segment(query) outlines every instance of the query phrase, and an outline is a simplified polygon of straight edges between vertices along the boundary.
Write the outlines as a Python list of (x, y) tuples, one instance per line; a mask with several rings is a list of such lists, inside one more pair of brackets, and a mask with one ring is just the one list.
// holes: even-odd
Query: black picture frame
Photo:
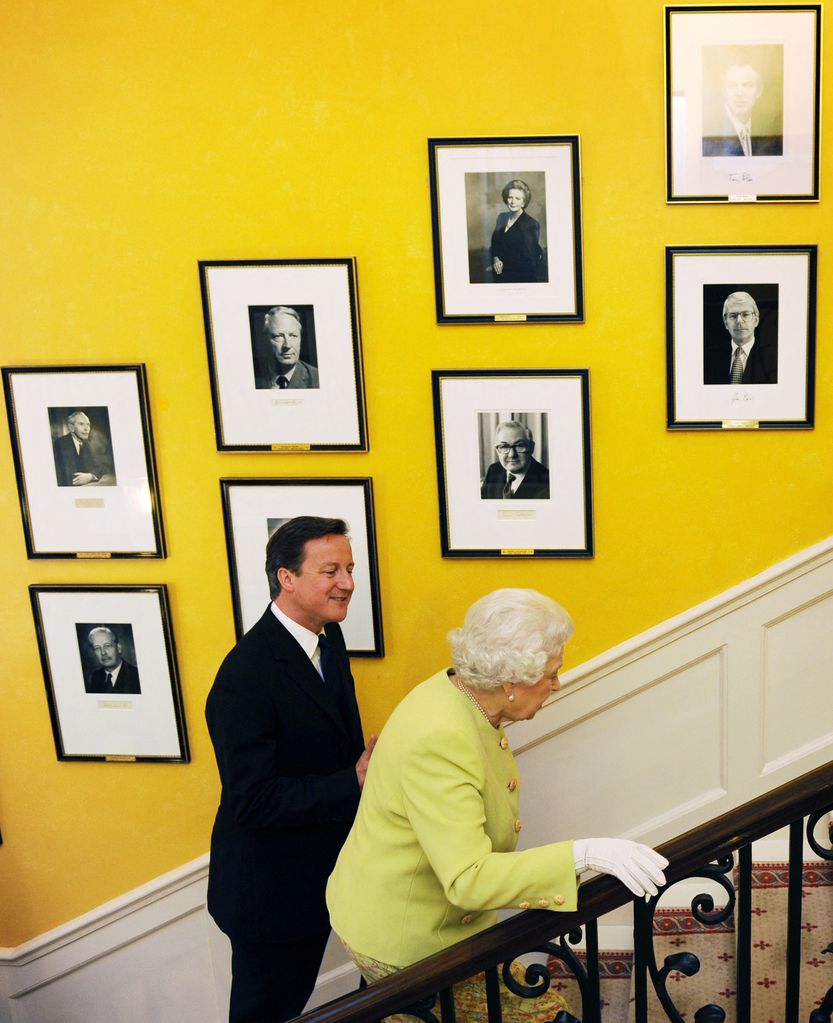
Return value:
[[(443, 557), (592, 557), (594, 553), (592, 493), (589, 369), (457, 369), (432, 371), (441, 546)], [(510, 451), (505, 456), (496, 445), (503, 444)], [(509, 483), (511, 496), (503, 488)]]
[(300, 514), (344, 519), (347, 523), (355, 560), (354, 579), (356, 585), (346, 620), (341, 624), (349, 656), (383, 657), (384, 646), (372, 478), (366, 477), (328, 477), (324, 478), (225, 478), (220, 481), (235, 629), (238, 640), (259, 619), (271, 599), (264, 569), (265, 549), (268, 538), (281, 523)]
[(2, 376), (27, 554), (30, 559), (165, 558), (166, 551), (149, 405), (146, 369), (143, 364), (132, 365), (3, 367)]
[(319, 259), (203, 260), (198, 262), (217, 449), (221, 451), (299, 452), (368, 451), (356, 259), (323, 258)]
[[(817, 249), (815, 245), (715, 246), (670, 246), (666, 248), (667, 427), (672, 430), (809, 429), (814, 426)], [(735, 347), (731, 339), (738, 327), (729, 320), (740, 313), (744, 318), (738, 340), (748, 342), (748, 331), (754, 331), (754, 342), (747, 348), (741, 382), (731, 383)]]
[(579, 135), (429, 138), (428, 146), (437, 323), (443, 324), (549, 322), (579, 322), (584, 320), (580, 154)]
[(819, 200), (820, 98), (821, 62), (821, 4), (773, 5), (753, 5), (665, 6), (666, 199), (668, 203), (702, 203), (813, 202)]
[[(142, 762), (184, 763), (191, 760), (166, 585), (148, 585), (30, 585), (29, 590), (57, 759), (63, 761)], [(112, 674), (111, 684), (106, 681), (108, 671)]]

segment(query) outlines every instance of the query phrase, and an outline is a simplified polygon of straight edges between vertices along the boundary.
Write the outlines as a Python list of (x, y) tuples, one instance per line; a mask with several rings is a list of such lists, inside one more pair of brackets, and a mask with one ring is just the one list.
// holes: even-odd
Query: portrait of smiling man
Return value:
[(263, 313), (259, 328), (253, 323), (256, 385), (257, 389), (306, 389), (319, 388), (319, 373), (315, 365), (301, 359), (302, 347), (310, 348), (309, 341), (305, 337), (304, 319), (312, 319), (312, 308), (278, 305), (269, 308)]
[(704, 47), (703, 81), (713, 83), (711, 103), (704, 107), (704, 123), (702, 145), (702, 156), (780, 156), (783, 152), (783, 47), (776, 45), (761, 45), (736, 48)]
[(284, 522), (267, 541), (265, 566), (272, 600), (263, 615), (223, 660), (208, 697), (205, 713), (223, 788), (212, 834), (208, 892), (208, 911), (230, 939), (233, 968), (229, 1023), (280, 1022), (300, 1014), (313, 989), (330, 930), (324, 895), (326, 882), (355, 815), (375, 736), (365, 746), (353, 680), (340, 625), (346, 617), (353, 592), (353, 556), (346, 523), (341, 519), (300, 516)]
[(498, 423), (495, 429), (493, 449), (498, 460), (488, 466), (481, 483), (481, 498), (494, 500), (527, 499), (548, 499), (550, 495), (550, 481), (548, 469), (539, 461), (534, 458), (535, 442), (531, 429), (519, 421), (512, 419)]

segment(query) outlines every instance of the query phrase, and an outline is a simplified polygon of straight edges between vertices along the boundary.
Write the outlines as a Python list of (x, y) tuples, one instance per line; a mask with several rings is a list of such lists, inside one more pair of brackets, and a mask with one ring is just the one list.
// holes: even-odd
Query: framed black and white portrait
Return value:
[(814, 419), (816, 246), (790, 246), (687, 246), (666, 248), (667, 365), (668, 369), (668, 427), (677, 429), (812, 428)]
[(432, 215), (437, 319), (438, 323), (576, 321), (583, 320), (583, 297), (579, 136), (536, 136), (526, 137), (430, 139), (428, 143)]
[(30, 558), (96, 558), (165, 557), (165, 549), (144, 365), (85, 367), (7, 367), (2, 371), (27, 552)]
[(819, 197), (819, 139), (821, 48), (821, 5), (753, 5), (673, 6), (665, 7), (667, 191), (668, 202), (816, 201)]
[(432, 372), (442, 554), (448, 557), (588, 557), (593, 555), (589, 394), (589, 370), (436, 370)]
[(29, 588), (57, 756), (59, 760), (145, 761), (187, 762), (190, 758), (166, 586), (84, 586), (34, 585)]
[(321, 259), (317, 260), (200, 261), (199, 268), (218, 451), (367, 451), (367, 438), (356, 270), (354, 259)]
[(235, 627), (238, 639), (259, 620), (271, 599), (269, 583), (265, 571), (265, 551), (268, 540), (277, 529), (291, 518), (302, 515), (342, 519), (346, 522), (355, 564), (353, 572), (354, 590), (342, 629), (348, 653), (352, 656), (381, 657), (384, 652), (372, 480), (368, 478), (287, 478), (275, 479), (240, 478), (220, 480)]

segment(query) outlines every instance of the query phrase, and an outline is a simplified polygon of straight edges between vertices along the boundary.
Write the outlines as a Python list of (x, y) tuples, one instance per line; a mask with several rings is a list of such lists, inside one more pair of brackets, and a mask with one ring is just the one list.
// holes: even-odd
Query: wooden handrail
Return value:
[[(614, 878), (600, 877), (581, 887), (576, 913), (554, 913), (541, 910), (525, 911), (445, 950), (354, 993), (338, 998), (298, 1018), (309, 1023), (371, 1023), (471, 976), (573, 930), (632, 901), (627, 890)], [(833, 761), (747, 803), (658, 847), (670, 862), (665, 874), (669, 885), (694, 872), (708, 862), (771, 833), (816, 810), (833, 808)]]

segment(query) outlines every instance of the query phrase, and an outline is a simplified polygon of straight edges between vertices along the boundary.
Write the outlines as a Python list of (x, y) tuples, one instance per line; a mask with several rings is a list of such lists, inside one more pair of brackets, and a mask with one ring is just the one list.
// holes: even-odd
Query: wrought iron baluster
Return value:
[(737, 1023), (751, 1023), (751, 954), (752, 884), (752, 846), (748, 844), (738, 849), (738, 882), (736, 928), (736, 955)]
[[(529, 951), (541, 953), (558, 959), (566, 965), (577, 981), (582, 999), (582, 1015), (585, 1023), (598, 1023), (592, 1015), (586, 1015), (588, 1003), (588, 979), (587, 972), (573, 949), (567, 944), (568, 940), (575, 944), (581, 940), (582, 932), (580, 928), (558, 938), (558, 944), (548, 942)], [(512, 960), (503, 964), (502, 977), (508, 990), (519, 997), (528, 998), (538, 998), (550, 988), (552, 979), (548, 967), (542, 963), (534, 963), (525, 967), (524, 983), (520, 982), (511, 972)], [(553, 1023), (582, 1023), (566, 1010), (560, 1010), (555, 1016)], [(598, 972), (598, 959), (597, 954), (595, 964)]]
[(803, 874), (803, 818), (790, 824), (789, 839), (789, 873), (788, 886), (785, 1015), (785, 1023), (798, 1023), (800, 984), (801, 954), (801, 929)]
[[(644, 907), (638, 907), (637, 912), (640, 921), (635, 933), (635, 945), (639, 945), (640, 953), (639, 957), (640, 965), (644, 963), (658, 999), (668, 1019), (675, 1023), (685, 1023), (683, 1018), (670, 995), (667, 987), (668, 977), (673, 972), (679, 972), (688, 977), (694, 976), (700, 969), (700, 959), (691, 952), (678, 952), (665, 957), (662, 968), (657, 965), (653, 937), (653, 919), (660, 896), (656, 895)], [(691, 912), (695, 919), (708, 926), (722, 923), (730, 917), (735, 908), (736, 898), (734, 887), (726, 875), (730, 872), (734, 864), (733, 856), (729, 854), (680, 879), (702, 878), (714, 881), (726, 892), (727, 902), (723, 908), (715, 910), (713, 897), (703, 892), (692, 899)], [(697, 1009), (694, 1018), (699, 1023), (723, 1023), (726, 1016), (725, 1011), (721, 1006), (711, 1003)], [(647, 1019), (647, 997), (641, 1015), (636, 1014), (638, 1023)]]
[(445, 988), (439, 992), (439, 996), (442, 1020), (442, 1023), (456, 1023), (456, 1010), (452, 988)]
[(502, 1011), (499, 992), (499, 983), (497, 967), (492, 967), (485, 971), (486, 990), (488, 1017), (489, 1023), (502, 1023)]
[[(833, 805), (828, 805), (816, 811), (809, 816), (806, 823), (806, 833), (808, 844), (819, 857), (829, 862), (833, 860), (833, 850), (821, 845), (815, 837), (815, 830), (821, 819), (833, 811)], [(809, 1023), (830, 1023), (833, 1016), (833, 984), (822, 999), (820, 1006), (810, 1013)], [(821, 950), (822, 954), (833, 953), (833, 942)], [(833, 842), (833, 836), (828, 825), (828, 833)]]

